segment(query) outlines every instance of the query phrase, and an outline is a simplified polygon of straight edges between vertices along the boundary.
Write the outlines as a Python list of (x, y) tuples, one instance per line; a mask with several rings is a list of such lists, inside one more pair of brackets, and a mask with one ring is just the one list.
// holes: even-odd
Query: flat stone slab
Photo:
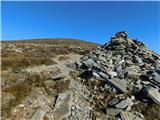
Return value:
[(146, 88), (147, 96), (150, 98), (156, 103), (160, 105), (160, 91), (159, 93), (158, 89), (152, 87), (148, 87)]
[(71, 108), (72, 100), (72, 96), (70, 92), (68, 90), (67, 92), (61, 93), (59, 95), (56, 101), (56, 104), (54, 110), (54, 114), (55, 120), (59, 120), (64, 118), (70, 115), (71, 113)]
[(103, 78), (106, 79), (110, 78), (109, 77), (108, 75), (103, 72), (98, 72), (98, 75)]
[(159, 87), (160, 85), (160, 75), (156, 75), (153, 79), (156, 83)]
[(92, 68), (92, 66), (94, 63), (93, 59), (89, 59), (86, 61), (82, 63), (84, 63), (86, 67), (91, 68)]
[(118, 97), (114, 97), (111, 101), (110, 100), (108, 104), (111, 106), (113, 106), (119, 102), (119, 98)]
[(123, 93), (125, 93), (127, 91), (126, 88), (126, 80), (125, 79), (121, 79), (123, 80), (116, 78), (112, 78), (114, 79), (106, 79), (107, 82), (113, 87), (119, 91)]
[(106, 111), (107, 115), (112, 116), (114, 116), (118, 114), (124, 110), (121, 109), (111, 108), (107, 108)]
[(132, 106), (133, 104), (133, 103), (130, 98), (127, 97), (127, 98), (121, 101), (114, 106), (117, 108), (121, 108), (121, 109), (125, 108), (129, 106)]
[(61, 74), (51, 77), (52, 80), (60, 80), (66, 77), (68, 75), (66, 74)]

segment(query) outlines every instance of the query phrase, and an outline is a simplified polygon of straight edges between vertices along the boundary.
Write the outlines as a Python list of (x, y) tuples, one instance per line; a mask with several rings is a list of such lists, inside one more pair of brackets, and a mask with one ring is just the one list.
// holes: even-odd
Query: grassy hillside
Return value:
[(56, 38), (54, 39), (37, 39), (29, 40), (9, 41), (2, 41), (2, 70), (5, 70), (9, 68), (14, 68), (19, 69), (17, 68), (22, 68), (35, 65), (41, 65), (43, 64), (48, 65), (53, 64), (55, 63), (53, 59), (56, 55), (58, 55), (63, 54), (61, 55), (73, 53), (78, 54), (82, 54), (82, 55), (86, 54), (91, 50), (95, 49), (97, 45), (97, 44), (89, 42), (87, 42), (75, 39)]
[[(59, 63), (68, 64), (67, 60), (71, 61), (75, 61), (77, 59), (81, 56), (86, 54), (97, 47), (97, 44), (89, 42), (87, 42), (75, 39), (66, 39), (58, 38), (56, 39), (38, 39), (30, 40), (8, 41), (2, 41), (1, 50), (1, 58), (2, 62), (1, 67), (1, 72), (2, 94), (3, 97), (2, 102), (2, 116), (5, 120), (7, 118), (11, 119), (13, 117), (12, 112), (13, 114), (12, 109), (17, 109), (18, 105), (30, 95), (35, 89), (35, 88), (48, 90), (45, 86), (45, 85), (40, 82), (41, 80), (44, 81), (48, 79), (49, 78), (45, 78), (45, 76), (47, 77), (51, 74), (60, 74), (60, 68), (56, 68), (55, 66)], [(34, 68), (41, 67), (41, 65), (44, 70), (39, 74), (33, 73), (31, 75), (23, 71), (26, 69), (29, 68)], [(53, 85), (54, 85), (54, 89), (56, 94), (58, 91), (62, 91), (62, 87), (65, 90), (68, 83), (64, 82), (60, 83), (55, 82)], [(53, 66), (55, 67), (48, 68), (49, 65)], [(40, 69), (37, 69), (37, 71), (32, 71), (36, 72)], [(34, 110), (30, 110), (31, 113)], [(46, 65), (47, 66), (42, 66), (42, 65)], [(34, 94), (35, 95), (39, 93)], [(64, 63), (62, 62), (65, 61)], [(21, 114), (16, 114), (19, 115)]]
[(43, 39), (35, 39), (25, 40), (21, 40), (15, 41), (17, 40), (2, 41), (2, 45), (4, 43), (14, 43), (12, 44), (19, 43), (28, 43), (37, 44), (41, 44), (56, 45), (75, 46), (87, 47), (91, 48), (96, 46), (98, 44), (82, 40), (77, 39), (61, 38), (52, 38), (54, 39), (49, 38), (45, 38)]

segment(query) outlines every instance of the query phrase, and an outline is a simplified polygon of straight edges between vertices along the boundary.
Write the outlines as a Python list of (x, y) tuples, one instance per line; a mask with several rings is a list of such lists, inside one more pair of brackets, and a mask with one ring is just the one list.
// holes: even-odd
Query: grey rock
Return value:
[(143, 61), (149, 64), (152, 63), (152, 64), (156, 62), (155, 61), (153, 57), (151, 56), (150, 56), (146, 58), (141, 59), (143, 60)]
[(107, 56), (105, 56), (106, 60), (111, 60), (112, 56), (112, 51), (107, 51)]
[(106, 59), (104, 56), (99, 56), (99, 60), (102, 61), (104, 61), (105, 63)]
[(50, 79), (55, 80), (60, 80), (66, 77), (66, 75), (64, 74), (58, 74), (60, 75), (53, 76), (52, 75)]
[(132, 106), (133, 104), (133, 103), (130, 98), (127, 97), (127, 98), (121, 101), (114, 106), (117, 108), (121, 108), (121, 109), (125, 108), (129, 106)]
[(119, 78), (121, 78), (121, 79), (125, 77), (127, 75), (127, 71), (123, 69), (118, 73)]
[(108, 104), (111, 106), (113, 106), (119, 102), (119, 98), (118, 97), (114, 97), (111, 101), (110, 100)]
[(119, 91), (123, 93), (125, 93), (127, 91), (126, 88), (126, 80), (125, 79), (121, 79), (123, 80), (116, 78), (112, 78), (114, 79), (106, 79), (106, 80), (108, 83), (109, 84), (113, 87), (117, 89)]
[(80, 46), (70, 46), (70, 48), (82, 50), (84, 49)]
[(143, 62), (142, 59), (137, 56), (134, 56), (133, 58), (133, 62), (137, 63), (141, 66), (145, 64)]
[(88, 59), (87, 61), (83, 62), (87, 68), (92, 68), (92, 66), (94, 63), (93, 59)]
[(106, 90), (110, 89), (110, 86), (106, 84), (105, 85), (104, 87)]
[(153, 80), (156, 85), (160, 87), (160, 75), (155, 75), (155, 77), (153, 77)]
[[(158, 76), (158, 73), (154, 71), (152, 74), (154, 77)], [(160, 76), (159, 77), (160, 77)], [(160, 79), (160, 78), (159, 79)]]
[(112, 40), (112, 44), (110, 44), (110, 47), (119, 47), (117, 46), (122, 45), (126, 43), (127, 41), (125, 39), (121, 38), (113, 38)]
[(125, 54), (125, 50), (115, 50), (117, 51), (113, 51), (112, 54), (114, 55), (121, 54), (119, 55), (124, 55)]
[(98, 75), (103, 78), (106, 79), (110, 78), (109, 77), (108, 75), (103, 72), (98, 72)]
[(82, 63), (78, 61), (76, 62), (77, 68), (80, 68), (82, 65)]
[(113, 78), (117, 76), (118, 75), (117, 72), (113, 71), (109, 71), (107, 72), (111, 78)]
[(121, 112), (120, 115), (122, 120), (144, 120), (144, 119), (143, 115), (137, 112), (131, 112), (133, 113), (129, 112)]
[(141, 81), (141, 84), (144, 85), (149, 85), (151, 83), (148, 81)]
[(125, 110), (113, 108), (106, 108), (106, 112), (108, 116), (114, 116), (118, 114), (123, 111)]
[(140, 92), (142, 89), (143, 87), (140, 83), (133, 86), (133, 92), (136, 93)]
[(54, 108), (54, 116), (57, 120), (60, 119), (61, 119), (70, 115), (71, 115), (71, 111), (72, 101), (72, 94), (68, 91), (67, 91), (63, 93), (60, 93), (57, 100), (56, 99), (56, 104)]
[(146, 89), (144, 90), (149, 98), (153, 100), (151, 101), (153, 101), (158, 104), (160, 105), (160, 92), (158, 91), (159, 90), (150, 86), (146, 87), (148, 88), (144, 88)]
[(139, 66), (133, 66), (135, 65), (128, 67), (125, 68), (125, 70), (126, 70), (128, 74), (126, 75), (131, 76), (135, 76), (136, 74), (136, 76), (140, 75), (140, 71), (141, 71)]
[(118, 64), (120, 65), (126, 61), (123, 59), (119, 61)]
[(100, 66), (96, 61), (92, 66), (92, 69), (95, 71), (101, 71), (102, 68)]
[(156, 60), (160, 59), (160, 55), (159, 57), (157, 54), (152, 54), (152, 57)]
[(93, 71), (93, 76), (96, 78), (100, 78), (100, 75), (97, 73)]
[(116, 68), (116, 72), (119, 74), (122, 70), (123, 69), (121, 65), (118, 65)]
[(114, 49), (117, 51), (117, 50), (125, 51), (124, 48), (125, 50), (125, 46), (122, 44), (120, 45), (115, 47)]
[(32, 120), (44, 120), (44, 116), (46, 112), (45, 110), (40, 109), (36, 111), (33, 115), (31, 119)]
[(120, 31), (122, 32), (117, 32), (115, 36), (117, 37), (121, 37), (126, 38), (128, 37), (128, 34), (124, 31)]

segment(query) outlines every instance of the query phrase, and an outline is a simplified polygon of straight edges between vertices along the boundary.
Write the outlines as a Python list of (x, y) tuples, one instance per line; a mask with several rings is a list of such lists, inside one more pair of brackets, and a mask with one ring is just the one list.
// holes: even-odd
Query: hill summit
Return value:
[[(122, 31), (117, 33), (112, 37), (110, 41), (97, 49), (91, 52), (87, 55), (81, 58), (81, 62), (77, 62), (77, 68), (80, 72), (79, 76), (85, 85), (89, 86), (96, 94), (90, 96), (94, 96), (93, 101), (95, 100), (95, 96), (99, 98), (99, 102), (95, 105), (97, 112), (99, 107), (99, 112), (105, 113), (108, 118), (116, 117), (122, 120), (142, 120), (146, 118), (141, 114), (145, 114), (144, 108), (149, 105), (153, 103), (157, 104), (158, 107), (160, 104), (160, 56), (155, 53), (147, 48), (145, 44), (135, 39), (129, 38), (126, 32)], [(97, 96), (101, 96), (100, 98)]]

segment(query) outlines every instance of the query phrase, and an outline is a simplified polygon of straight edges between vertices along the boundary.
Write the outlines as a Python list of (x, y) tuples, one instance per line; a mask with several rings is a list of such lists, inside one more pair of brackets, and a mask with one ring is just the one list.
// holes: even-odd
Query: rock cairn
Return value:
[(135, 109), (133, 110), (134, 106), (139, 105), (142, 103), (149, 104), (154, 103), (160, 106), (160, 56), (147, 48), (145, 44), (135, 39), (128, 38), (127, 32), (122, 31), (117, 33), (113, 36), (109, 42), (98, 48), (94, 51), (90, 52), (88, 55), (81, 58), (81, 61), (76, 63), (78, 69), (80, 73), (79, 77), (81, 78), (82, 82), (90, 87), (94, 90), (101, 90), (100, 94), (107, 93), (107, 96), (111, 95), (110, 99), (102, 95), (102, 101), (105, 111), (103, 110), (107, 117), (107, 119), (115, 117), (121, 120), (142, 120), (146, 118), (141, 113), (136, 111)]

